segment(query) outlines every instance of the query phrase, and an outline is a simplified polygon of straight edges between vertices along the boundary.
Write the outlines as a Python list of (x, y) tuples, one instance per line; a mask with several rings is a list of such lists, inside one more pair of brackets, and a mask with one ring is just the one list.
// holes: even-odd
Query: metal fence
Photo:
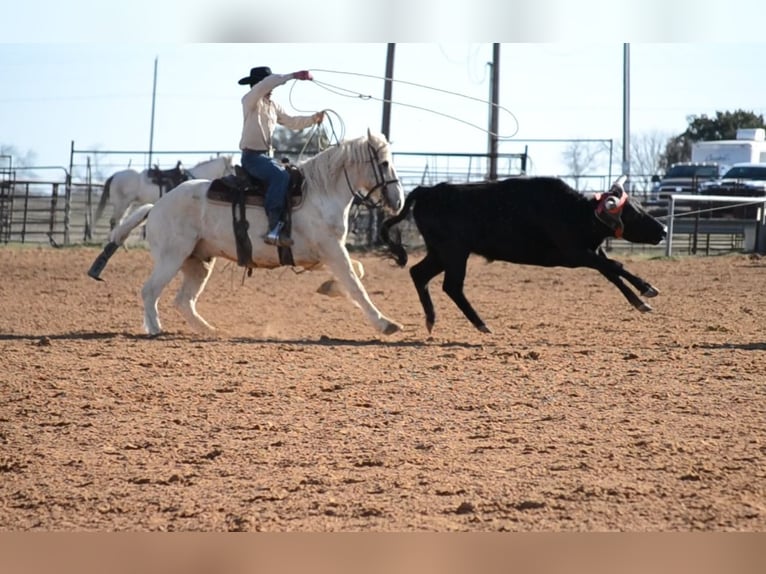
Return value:
[[(103, 176), (97, 173), (88, 155), (82, 162), (72, 161), (69, 169), (61, 167), (13, 168), (11, 158), (0, 156), (0, 243), (49, 243), (55, 246), (106, 242), (109, 233), (108, 212), (99, 222), (93, 222), (93, 214), (103, 191)], [(432, 185), (442, 181), (461, 182), (486, 180), (490, 161), (486, 154), (412, 153), (394, 153), (394, 160), (406, 193), (419, 185)], [(675, 253), (696, 253), (700, 248), (707, 252), (752, 250), (752, 221), (710, 227), (714, 222), (698, 221), (693, 225), (686, 224), (682, 213), (675, 221), (675, 234), (672, 239)], [(350, 248), (369, 249), (378, 246), (378, 227), (384, 216), (383, 211), (371, 211), (355, 204), (350, 213), (348, 244)], [(522, 175), (526, 168), (526, 153), (514, 154), (500, 154), (497, 164), (498, 178)], [(587, 181), (587, 189), (607, 189), (611, 183), (611, 175), (592, 174), (584, 176), (558, 176), (574, 186)], [(405, 245), (415, 248), (422, 246), (422, 240), (410, 217), (399, 226)], [(660, 255), (664, 249), (635, 245), (616, 240), (609, 242), (608, 247), (636, 251), (656, 251)], [(200, 159), (200, 155), (220, 155), (227, 152), (161, 152), (175, 158), (184, 153), (188, 157)], [(28, 178), (25, 174), (43, 171), (55, 174), (43, 179)], [(642, 191), (635, 190), (633, 195), (648, 202), (649, 196)], [(72, 170), (79, 175), (75, 178), (71, 177)], [(98, 152), (104, 157), (111, 152)], [(143, 238), (138, 231), (135, 238)], [(73, 147), (73, 160), (77, 156)]]

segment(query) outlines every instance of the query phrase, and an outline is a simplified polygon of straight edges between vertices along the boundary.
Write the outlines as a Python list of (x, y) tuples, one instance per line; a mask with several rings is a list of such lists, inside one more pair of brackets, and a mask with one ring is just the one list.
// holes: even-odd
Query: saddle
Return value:
[(151, 181), (160, 187), (160, 194), (176, 187), (184, 181), (190, 179), (190, 176), (182, 166), (180, 159), (174, 168), (165, 170), (161, 170), (156, 164), (147, 170), (147, 174)]
[[(267, 187), (267, 183), (250, 175), (239, 165), (235, 165), (235, 174), (216, 179), (211, 182), (207, 192), (208, 201), (230, 204), (232, 209), (233, 227), (237, 251), (238, 266), (248, 267), (248, 274), (252, 274), (252, 246), (248, 233), (249, 223), (246, 219), (246, 206), (254, 206), (263, 208)], [(303, 175), (295, 165), (284, 164), (290, 178), (289, 180), (284, 219), (285, 229), (289, 234), (291, 230), (291, 212), (303, 202)], [(289, 247), (277, 247), (280, 264), (294, 266), (292, 251)]]
[[(216, 179), (211, 182), (206, 196), (211, 202), (230, 203), (238, 201), (240, 195), (244, 195), (244, 201), (246, 205), (263, 207), (267, 188), (267, 183), (250, 175), (239, 165), (235, 165), (235, 174)], [(303, 202), (303, 191), (302, 187), (304, 179), (299, 169), (293, 165), (285, 165), (290, 177), (288, 188), (288, 211), (296, 208)]]

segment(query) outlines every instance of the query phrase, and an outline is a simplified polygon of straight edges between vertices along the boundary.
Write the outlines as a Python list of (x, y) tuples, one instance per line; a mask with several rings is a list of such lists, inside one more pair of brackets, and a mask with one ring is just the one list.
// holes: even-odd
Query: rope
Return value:
[[(314, 78), (314, 84), (336, 95), (352, 98), (385, 102), (400, 106), (423, 111), (459, 122), (500, 139), (511, 139), (519, 132), (519, 122), (515, 115), (508, 109), (498, 104), (490, 104), (510, 116), (513, 120), (516, 127), (512, 134), (502, 136), (487, 129), (453, 115), (445, 113), (423, 106), (376, 97), (353, 90), (318, 80)], [(418, 83), (362, 73), (323, 69), (312, 69), (311, 72), (320, 72), (384, 80), (389, 80), (393, 82), (433, 91), (489, 105), (488, 101), (456, 92), (433, 87)]]
[[(674, 218), (678, 219), (717, 211), (735, 209), (733, 208), (745, 207), (764, 202), (760, 201), (748, 201), (748, 202), (733, 204), (728, 204), (722, 207), (716, 207), (685, 212), (680, 214), (676, 213)], [(659, 220), (666, 220), (669, 216), (669, 214), (662, 216), (656, 218)]]

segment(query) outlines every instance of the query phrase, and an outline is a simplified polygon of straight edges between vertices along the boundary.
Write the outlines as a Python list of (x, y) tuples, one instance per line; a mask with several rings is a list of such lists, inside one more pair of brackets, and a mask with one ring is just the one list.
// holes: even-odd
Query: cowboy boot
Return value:
[(269, 231), (262, 237), (265, 243), (279, 247), (291, 247), (293, 243), (292, 239), (285, 233), (284, 229), (285, 223), (275, 215), (269, 215)]

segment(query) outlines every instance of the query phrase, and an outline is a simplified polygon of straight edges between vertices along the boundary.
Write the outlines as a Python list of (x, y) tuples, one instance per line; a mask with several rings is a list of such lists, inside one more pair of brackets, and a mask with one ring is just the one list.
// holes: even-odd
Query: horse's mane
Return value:
[(344, 166), (350, 163), (362, 163), (370, 161), (370, 149), (367, 144), (372, 145), (372, 150), (377, 152), (379, 161), (391, 161), (389, 145), (384, 135), (368, 132), (369, 134), (352, 139), (343, 141), (322, 151), (315, 156), (301, 163), (304, 174), (309, 184), (321, 189), (329, 189), (327, 184), (342, 174)]

